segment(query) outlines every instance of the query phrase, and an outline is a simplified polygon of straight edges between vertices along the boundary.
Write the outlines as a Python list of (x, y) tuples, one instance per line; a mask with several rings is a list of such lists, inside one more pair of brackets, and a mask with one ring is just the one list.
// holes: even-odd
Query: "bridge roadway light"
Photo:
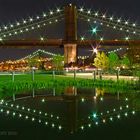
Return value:
[(44, 38), (42, 37), (39, 38), (41, 39), (39, 40), (44, 41)]
[(10, 26), (12, 29), (14, 27), (12, 23)]
[(126, 21), (125, 24), (128, 25), (128, 21)]
[(134, 22), (132, 26), (135, 27), (136, 25)]
[(38, 16), (35, 18), (39, 19), (41, 17)]
[(98, 16), (98, 12), (97, 13), (96, 11), (95, 16)]
[(97, 33), (97, 28), (95, 27), (96, 28), (92, 28), (92, 33), (95, 34)]
[(85, 37), (81, 37), (81, 41), (85, 40)]
[(103, 37), (102, 38), (101, 36), (100, 41), (103, 41)]
[(53, 11), (50, 11), (50, 15), (53, 15)]
[(57, 10), (58, 14), (60, 11), (59, 7)]
[(84, 10), (82, 7), (78, 10), (81, 12), (85, 11)]
[(120, 23), (121, 21), (121, 19), (118, 19), (117, 22)]
[(25, 20), (23, 20), (24, 25), (26, 23), (28, 22)]
[(125, 40), (128, 41), (129, 39), (129, 37), (125, 37)]
[(98, 51), (97, 48), (93, 48), (93, 53), (96, 53), (96, 55)]
[(113, 19), (113, 17), (110, 17), (111, 22)]
[(43, 13), (43, 17), (46, 17), (46, 15), (47, 14)]
[(87, 14), (91, 14), (91, 11), (89, 10), (88, 9)]

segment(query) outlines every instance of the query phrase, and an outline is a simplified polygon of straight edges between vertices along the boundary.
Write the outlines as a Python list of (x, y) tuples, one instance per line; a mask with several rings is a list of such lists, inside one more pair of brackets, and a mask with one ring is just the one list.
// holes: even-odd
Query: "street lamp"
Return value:
[(121, 68), (117, 67), (117, 82), (119, 79), (119, 73), (120, 69)]
[(34, 81), (34, 73), (36, 68), (34, 67), (32, 67), (32, 81)]

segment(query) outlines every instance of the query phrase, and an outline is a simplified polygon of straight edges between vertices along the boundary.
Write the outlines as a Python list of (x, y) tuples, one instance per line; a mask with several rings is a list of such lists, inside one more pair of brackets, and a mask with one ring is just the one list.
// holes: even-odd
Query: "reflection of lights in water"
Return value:
[[(12, 105), (9, 104), (10, 107), (14, 109), (14, 110), (22, 108), (21, 109), (25, 111), (28, 110), (26, 111), (36, 113), (37, 111), (35, 109), (31, 110), (32, 109), (28, 108), (27, 109), (23, 106), (20, 107), (19, 105), (14, 106), (14, 104), (10, 104)], [(38, 111), (38, 114), (43, 114), (41, 111)], [(50, 114), (51, 118), (55, 116), (52, 114)], [(6, 107), (8, 106), (8, 104), (9, 103), (5, 103)], [(1, 109), (0, 112), (3, 112), (3, 109)], [(45, 113), (44, 114), (46, 116), (49, 114)], [(57, 119), (59, 119), (59, 116), (56, 116)], [(1, 104), (4, 105), (4, 103)], [(16, 106), (16, 109), (15, 108)]]
[[(105, 111), (104, 113), (102, 112), (98, 114), (99, 113), (93, 113), (92, 116), (88, 116), (89, 119), (93, 119), (92, 120), (96, 124), (92, 125), (92, 123), (88, 122), (89, 123), (85, 125), (88, 127), (91, 127), (95, 125), (97, 125), (101, 123), (99, 122), (103, 123), (107, 123), (109, 121), (107, 120), (112, 121), (113, 121), (117, 119), (124, 118), (125, 115), (127, 117), (129, 114), (130, 113), (134, 115), (135, 113), (135, 111), (134, 110), (130, 112), (131, 111), (126, 112), (129, 107), (129, 105), (124, 105), (126, 106), (120, 106), (120, 107)], [(46, 115), (47, 116), (47, 113), (44, 113), (40, 111), (33, 110), (29, 108), (27, 109), (26, 107), (17, 105), (17, 106), (13, 104), (6, 103), (2, 103), (0, 102), (1, 104), (5, 104), (7, 106), (12, 107), (15, 112), (16, 108), (19, 108), (19, 112), (21, 108), (23, 113), (23, 110), (26, 111), (28, 110), (30, 115), (31, 111), (32, 112), (37, 115), (39, 116), (37, 117), (42, 117), (44, 114), (44, 119)], [(7, 115), (12, 114), (13, 116), (17, 116), (16, 115), (23, 118), (27, 119), (30, 118), (29, 120), (34, 121), (32, 122), (37, 121), (39, 123), (41, 123), (42, 121), (40, 118), (39, 120), (35, 117), (37, 116), (33, 117), (28, 116), (24, 117), (25, 114), (21, 114), (15, 113), (16, 112), (11, 113), (11, 110), (7, 110), (5, 113), (9, 114)], [(62, 128), (62, 126), (61, 125), (57, 125), (53, 123), (52, 122), (49, 126), (57, 128), (61, 130)], [(80, 125), (82, 126), (80, 127), (82, 130), (86, 128), (84, 123), (84, 125)], [(48, 125), (48, 121), (44, 121), (43, 120), (43, 124)], [(53, 116), (53, 114), (51, 114), (49, 115), (48, 115), (51, 119)], [(84, 102), (85, 100), (85, 98), (81, 98), (81, 101)], [(102, 101), (103, 99), (103, 97), (98, 98)], [(59, 119), (59, 116), (56, 116), (56, 119)], [(125, 101), (128, 101), (128, 97), (127, 100), (125, 97)], [(92, 96), (92, 98), (94, 98), (97, 96)], [(3, 109), (0, 110), (2, 113), (3, 111)], [(92, 118), (97, 118), (95, 119)], [(23, 117), (21, 116), (23, 115)]]
[(83, 102), (85, 102), (85, 99), (83, 98), (80, 100)]
[(120, 115), (117, 115), (117, 118), (120, 119)]
[(128, 115), (127, 111), (124, 115), (127, 117)]
[(135, 111), (132, 111), (132, 114), (135, 114)]
[[(18, 113), (12, 112), (11, 114), (9, 110), (5, 110), (5, 111), (2, 109), (0, 109), (4, 111), (1, 111), (5, 113), (8, 115), (12, 114), (10, 115), (15, 116), (16, 116), (16, 113), (18, 117), (21, 118), (21, 117), (24, 118), (25, 112), (24, 115), (20, 113)], [(36, 119), (33, 117), (31, 117), (31, 121), (33, 122), (37, 121), (35, 120), (38, 120), (38, 123), (41, 123), (42, 121), (43, 120), (39, 119), (40, 120)], [(62, 126), (60, 125), (56, 125), (53, 123), (50, 125), (54, 128), (56, 126), (58, 126), (58, 129), (61, 130), (62, 128)], [(28, 120), (29, 118), (30, 117), (26, 115), (25, 118), (25, 120)], [(48, 123), (49, 122), (45, 121), (45, 125), (48, 125)], [(30, 113), (30, 115), (31, 115), (31, 114)]]
[(42, 99), (43, 104), (45, 101), (45, 99)]
[(126, 98), (125, 101), (128, 101), (128, 98)]
[(100, 123), (96, 122), (94, 123), (97, 125)]
[(8, 109), (6, 113), (9, 114), (10, 113)]
[(113, 121), (113, 118), (112, 117), (108, 118), (112, 121)]
[(98, 97), (95, 96), (92, 98), (96, 99)]
[(13, 112), (13, 116), (17, 115), (15, 114), (17, 113)]
[(94, 117), (92, 118), (94, 118), (98, 117), (97, 116), (96, 112), (95, 114), (94, 112), (92, 116)]
[(25, 119), (28, 119), (30, 117), (26, 116)]
[(32, 121), (35, 121), (35, 118), (32, 118)]
[(91, 127), (91, 124), (88, 124), (88, 127)]
[(58, 128), (60, 131), (62, 128), (61, 124)]
[(126, 104), (126, 108), (129, 108), (128, 104), (127, 106)]
[[(50, 115), (46, 113), (44, 113), (40, 111), (36, 111), (35, 109), (31, 110), (30, 108), (26, 108), (23, 106), (16, 105), (12, 104), (4, 103), (4, 101), (1, 105), (1, 107), (5, 107), (3, 108), (1, 108), (0, 111), (1, 113), (5, 113), (7, 115), (11, 115), (15, 117), (16, 116), (23, 119), (32, 121), (33, 122), (38, 121), (36, 122), (40, 123), (44, 121), (45, 126), (46, 125), (48, 125), (48, 121), (45, 121), (47, 119), (51, 119), (55, 118), (54, 119), (56, 118), (55, 123), (53, 123), (50, 125), (53, 127), (57, 126), (55, 127), (58, 128), (60, 131), (62, 128), (62, 126), (57, 124), (55, 124), (57, 119), (58, 121), (60, 117), (58, 116), (55, 117), (53, 114), (50, 114)], [(5, 109), (8, 108), (8, 110)], [(16, 110), (17, 112), (17, 113), (15, 112)], [(47, 117), (47, 118), (45, 117), (46, 115)], [(43, 120), (41, 120), (42, 118)], [(52, 120), (50, 121), (52, 122)]]
[(52, 127), (55, 127), (54, 123), (53, 125), (52, 123)]
[(107, 120), (103, 119), (103, 123), (107, 122), (105, 121)]
[(82, 131), (84, 128), (84, 126), (81, 126)]
[(101, 97), (100, 100), (103, 101), (103, 97)]
[(4, 102), (3, 98), (0, 102), (0, 104), (3, 104)]

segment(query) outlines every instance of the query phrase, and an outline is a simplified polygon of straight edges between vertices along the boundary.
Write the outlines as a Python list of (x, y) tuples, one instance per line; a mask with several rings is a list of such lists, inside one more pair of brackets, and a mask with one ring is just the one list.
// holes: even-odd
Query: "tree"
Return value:
[(125, 55), (121, 61), (121, 64), (126, 67), (129, 67), (131, 63), (130, 62), (129, 58), (126, 56)]
[(119, 64), (119, 59), (118, 55), (114, 52), (112, 52), (108, 55), (109, 63), (109, 69), (115, 69)]
[(38, 62), (36, 58), (30, 58), (29, 60), (28, 58), (28, 63), (29, 67), (37, 67), (38, 66)]
[(45, 70), (44, 66), (44, 62), (40, 60), (42, 59), (38, 56), (37, 56), (29, 59), (28, 58), (28, 63), (29, 67), (35, 67), (39, 69), (40, 70)]
[(107, 69), (109, 64), (109, 61), (107, 55), (103, 52), (98, 52), (94, 60), (94, 65), (98, 68), (103, 69)]
[(59, 55), (55, 55), (54, 57), (53, 55), (53, 65), (56, 70), (62, 70), (64, 66), (64, 56)]

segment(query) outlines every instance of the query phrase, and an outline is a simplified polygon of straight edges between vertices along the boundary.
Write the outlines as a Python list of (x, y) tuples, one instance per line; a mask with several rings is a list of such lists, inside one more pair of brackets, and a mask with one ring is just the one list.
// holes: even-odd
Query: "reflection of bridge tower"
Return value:
[(77, 11), (76, 6), (69, 4), (71, 5), (66, 6), (65, 9), (65, 36), (64, 51), (64, 58), (65, 64), (67, 64), (71, 62), (76, 62), (77, 60), (77, 44), (75, 43), (77, 39)]
[(76, 95), (77, 95), (77, 88), (75, 87), (68, 87), (70, 88), (66, 88), (64, 92), (65, 95), (67, 95), (63, 97), (65, 102), (67, 103), (67, 119), (68, 131), (71, 133), (75, 133), (73, 132), (77, 131), (77, 126), (78, 112), (77, 113), (78, 109), (78, 99)]

